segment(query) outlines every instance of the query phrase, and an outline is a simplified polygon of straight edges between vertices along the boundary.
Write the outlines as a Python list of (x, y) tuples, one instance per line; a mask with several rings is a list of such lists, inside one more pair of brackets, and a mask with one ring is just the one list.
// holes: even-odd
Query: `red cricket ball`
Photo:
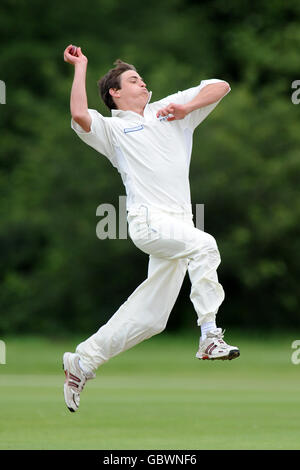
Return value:
[(70, 54), (74, 56), (76, 55), (77, 47), (76, 46), (72, 46), (69, 51)]

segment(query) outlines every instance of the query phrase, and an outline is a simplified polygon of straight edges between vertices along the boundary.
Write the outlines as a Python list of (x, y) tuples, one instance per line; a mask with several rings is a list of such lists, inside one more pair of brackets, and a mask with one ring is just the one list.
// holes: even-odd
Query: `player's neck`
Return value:
[(120, 110), (127, 111), (131, 111), (141, 115), (143, 118), (144, 116), (144, 112), (145, 106), (143, 102), (143, 104), (133, 103), (121, 103), (123, 104), (118, 104), (118, 109)]

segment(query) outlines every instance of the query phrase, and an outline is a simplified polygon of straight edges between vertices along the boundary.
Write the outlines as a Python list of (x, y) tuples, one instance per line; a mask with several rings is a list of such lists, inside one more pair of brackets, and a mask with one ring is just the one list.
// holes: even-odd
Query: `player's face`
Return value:
[(149, 91), (148, 93), (147, 87), (141, 76), (136, 72), (132, 70), (127, 70), (121, 74), (120, 78), (121, 90), (120, 89), (121, 96), (125, 97), (136, 98), (140, 99), (146, 103), (147, 103), (148, 99)]

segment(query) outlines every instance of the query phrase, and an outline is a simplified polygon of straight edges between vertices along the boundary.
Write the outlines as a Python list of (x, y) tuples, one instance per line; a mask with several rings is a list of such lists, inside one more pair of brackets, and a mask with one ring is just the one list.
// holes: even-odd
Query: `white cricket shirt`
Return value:
[(104, 117), (96, 110), (92, 109), (88, 110), (92, 119), (90, 132), (85, 132), (72, 118), (71, 127), (84, 142), (109, 159), (119, 172), (126, 189), (126, 209), (129, 211), (142, 204), (153, 206), (175, 212), (191, 212), (191, 200), (189, 178), (189, 169), (192, 150), (192, 139), (194, 130), (209, 114), (221, 100), (191, 112), (184, 119), (171, 121), (161, 120), (155, 116), (157, 111), (170, 103), (185, 104), (192, 100), (204, 86), (223, 81), (218, 79), (202, 80), (200, 85), (168, 96), (158, 101), (150, 103), (152, 92), (149, 93), (149, 99), (144, 110), (144, 116), (134, 112), (112, 109), (112, 117)]

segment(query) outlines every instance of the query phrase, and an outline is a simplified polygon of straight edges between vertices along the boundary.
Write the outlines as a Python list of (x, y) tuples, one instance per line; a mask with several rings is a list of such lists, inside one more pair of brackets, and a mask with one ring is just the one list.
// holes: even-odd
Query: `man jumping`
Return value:
[(75, 353), (66, 352), (63, 357), (63, 365), (65, 373), (64, 394), (66, 405), (72, 413), (79, 408), (80, 394), (87, 380), (94, 378), (96, 369), (113, 357), (164, 330), (180, 290), (187, 270), (191, 281), (190, 297), (197, 315), (197, 324), (202, 328), (196, 358), (230, 360), (240, 356), (239, 348), (226, 344), (223, 339), (224, 331), (216, 326), (216, 315), (224, 297), (224, 290), (218, 281), (217, 270), (221, 260), (217, 244), (213, 236), (195, 227), (191, 207), (189, 172), (193, 133), (195, 129), (209, 114), (230, 90), (229, 83), (218, 79), (202, 80), (199, 85), (171, 95), (150, 104), (151, 96), (144, 81), (134, 66), (118, 59), (111, 70), (98, 81), (100, 96), (111, 112), (111, 117), (103, 117), (98, 111), (88, 108), (86, 89), (86, 72), (88, 60), (79, 48), (69, 45), (64, 52), (64, 60), (74, 66), (75, 70), (70, 102), (72, 128), (83, 141), (110, 160), (120, 173), (126, 190), (126, 205), (129, 234), (134, 244), (149, 256), (148, 274), (146, 278), (102, 327), (92, 336), (77, 346)]

